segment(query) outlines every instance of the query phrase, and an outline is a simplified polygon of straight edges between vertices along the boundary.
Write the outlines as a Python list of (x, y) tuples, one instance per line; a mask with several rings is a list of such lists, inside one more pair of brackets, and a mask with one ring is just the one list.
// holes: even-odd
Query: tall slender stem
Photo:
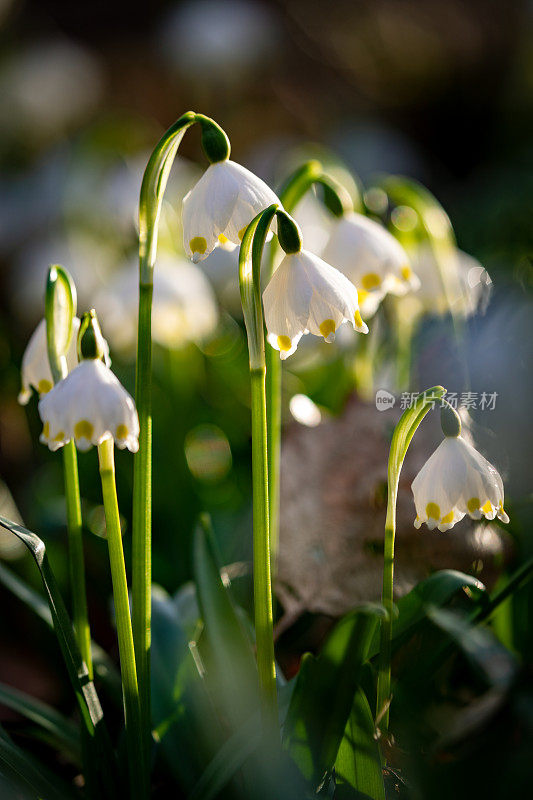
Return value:
[(132, 798), (146, 798), (148, 794), (148, 781), (142, 735), (140, 707), (136, 665), (130, 614), (128, 590), (115, 479), (114, 450), (114, 441), (110, 438), (105, 440), (98, 448), (100, 470), (113, 589), (116, 625), (117, 629), (124, 703), (126, 738), (130, 778), (130, 790)]
[(274, 655), (272, 597), (269, 528), (267, 433), (265, 367), (251, 369), (252, 451), (253, 509), (254, 573), (254, 599), (257, 660), (262, 699), (262, 714), (265, 731), (277, 731), (278, 725), (277, 696)]
[(133, 631), (139, 687), (145, 753), (148, 754), (151, 728), (150, 697), (151, 598), (151, 527), (152, 461), (151, 365), (152, 359), (151, 316), (153, 285), (141, 283), (139, 289), (138, 345), (136, 371), (136, 402), (139, 419), (139, 450), (134, 461), (134, 476), (132, 558), (132, 607)]
[(140, 195), (139, 210), (139, 308), (135, 398), (139, 417), (139, 450), (134, 460), (132, 540), (133, 544), (132, 584), (133, 631), (140, 696), (143, 747), (146, 761), (148, 764), (151, 741), (150, 666), (151, 627), (151, 532), (152, 444), (151, 379), (152, 364), (151, 320), (153, 289), (153, 274), (156, 258), (160, 212), (169, 174), (185, 131), (196, 121), (197, 115), (188, 111), (167, 130), (154, 149), (148, 162), (143, 178)]
[(274, 204), (258, 215), (249, 225), (243, 237), (239, 255), (239, 280), (243, 313), (247, 332), (251, 385), (252, 439), (253, 520), (254, 600), (257, 659), (261, 697), (261, 709), (264, 734), (269, 738), (279, 737), (279, 731), (273, 629), (269, 511), (269, 469), (268, 450), (264, 324), (260, 279), (261, 262), (267, 233), (278, 206)]
[(385, 528), (382, 604), (387, 612), (387, 616), (381, 620), (381, 633), (378, 672), (377, 695), (376, 718), (379, 722), (380, 729), (384, 732), (388, 731), (391, 679), (391, 651), (392, 629), (393, 601), (394, 555), (396, 524), (396, 490), (389, 490)]
[[(82, 520), (77, 455), (74, 441), (69, 441), (63, 448), (63, 464), (66, 502), (69, 566), (73, 619), (76, 638), (82, 657), (86, 664), (89, 676), (92, 681), (93, 675), (90, 628), (88, 617), (82, 531)], [(67, 376), (68, 370), (65, 354), (73, 334), (73, 322), (76, 312), (76, 287), (68, 271), (58, 265), (51, 265), (48, 271), (45, 296), (45, 307), (47, 354), (54, 383), (57, 383)]]
[(446, 390), (441, 386), (435, 386), (420, 394), (414, 404), (406, 409), (396, 426), (391, 441), (388, 464), (388, 495), (385, 528), (382, 603), (387, 613), (381, 621), (381, 636), (378, 669), (376, 716), (377, 723), (384, 733), (388, 731), (389, 717), (389, 708), (391, 697), (391, 665), (393, 610), (394, 555), (396, 526), (396, 508), (399, 479), (406, 453), (413, 436), (425, 416), (445, 394)]
[(271, 565), (272, 573), (275, 577), (279, 546), (281, 467), (281, 437), (282, 415), (282, 363), (276, 350), (269, 346), (266, 350), (266, 382), (267, 426), (268, 480), (269, 504), (269, 518)]
[(91, 638), (87, 607), (85, 573), (82, 532), (82, 520), (77, 458), (74, 441), (70, 440), (63, 448), (63, 457), (69, 550), (69, 565), (74, 627), (79, 648), (82, 656), (87, 666), (89, 677), (93, 680), (93, 668), (91, 650)]

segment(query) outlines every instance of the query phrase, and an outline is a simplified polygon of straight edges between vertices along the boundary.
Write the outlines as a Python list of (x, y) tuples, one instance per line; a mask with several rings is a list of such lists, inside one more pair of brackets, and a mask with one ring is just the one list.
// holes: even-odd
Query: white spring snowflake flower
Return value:
[(39, 401), (39, 411), (43, 424), (43, 430), (39, 440), (54, 451), (61, 447), (74, 437), (78, 450), (86, 451), (93, 445), (100, 445), (105, 438), (112, 437), (119, 448), (127, 448), (132, 452), (138, 452), (139, 423), (136, 408), (133, 400), (110, 369), (98, 358), (89, 358), (84, 360), (65, 378)]
[(507, 523), (509, 519), (504, 509), (504, 488), (500, 473), (473, 446), (460, 436), (446, 436), (411, 483), (417, 515), (414, 524), (419, 529), (424, 522), (431, 531), (436, 527), (441, 531), (448, 531), (467, 514), (473, 519), (478, 520), (483, 516), (490, 520), (497, 516), (502, 522)]
[[(41, 395), (48, 393), (52, 388), (54, 383), (48, 357), (46, 330), (46, 322), (43, 318), (39, 323), (31, 336), (23, 356), (21, 368), (21, 377), (22, 387), (18, 397), (18, 402), (24, 406), (28, 403), (32, 395), (32, 387)], [(78, 362), (76, 346), (80, 322), (79, 318), (74, 317), (73, 321), (71, 338), (66, 356), (67, 366), (69, 372), (74, 369)]]
[(219, 245), (238, 246), (247, 227), (254, 217), (269, 206), (280, 202), (274, 192), (260, 179), (247, 169), (229, 159), (210, 164), (200, 179), (183, 200), (183, 227), (184, 247), (187, 254), (195, 263), (203, 260)]
[(268, 342), (279, 351), (282, 360), (294, 353), (303, 334), (310, 333), (321, 336), (328, 342), (333, 342), (338, 327), (348, 320), (356, 330), (367, 334), (368, 328), (360, 316), (357, 289), (343, 274), (318, 257), (305, 250), (286, 254), (263, 293), (263, 300)]
[(417, 276), (412, 271), (407, 254), (401, 244), (382, 225), (363, 215), (355, 212), (350, 212), (337, 220), (321, 257), (342, 271), (357, 287), (364, 297), (368, 293), (377, 293), (382, 297), (387, 293), (402, 295), (409, 291), (418, 289), (420, 282)]

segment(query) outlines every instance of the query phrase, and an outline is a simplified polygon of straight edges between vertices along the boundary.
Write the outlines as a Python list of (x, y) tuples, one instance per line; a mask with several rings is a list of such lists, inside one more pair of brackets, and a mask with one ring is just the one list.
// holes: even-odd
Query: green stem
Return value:
[(388, 464), (388, 495), (385, 528), (382, 603), (387, 613), (381, 622), (376, 711), (376, 723), (384, 734), (388, 731), (389, 719), (389, 707), (391, 699), (391, 646), (394, 605), (393, 601), (394, 557), (396, 525), (396, 507), (399, 479), (406, 453), (415, 432), (425, 416), (445, 395), (446, 391), (442, 386), (434, 386), (418, 396), (414, 404), (405, 411), (396, 426), (391, 441)]
[(282, 363), (278, 352), (269, 345), (266, 349), (266, 392), (267, 414), (267, 444), (268, 464), (269, 520), (271, 563), (272, 573), (275, 577), (279, 547), (280, 505), (281, 438), (282, 416)]
[(267, 434), (266, 373), (263, 313), (260, 280), (261, 262), (267, 233), (278, 206), (274, 204), (258, 215), (249, 225), (243, 237), (239, 255), (239, 280), (243, 312), (247, 333), (251, 383), (252, 439), (253, 520), (254, 596), (256, 643), (263, 728), (266, 737), (279, 738), (279, 729), (273, 632), (269, 506), (270, 500), (268, 478), (269, 468)]
[(139, 309), (135, 399), (139, 418), (139, 450), (134, 460), (132, 540), (133, 544), (132, 579), (132, 599), (133, 631), (140, 696), (143, 744), (146, 762), (148, 763), (151, 744), (150, 674), (151, 620), (151, 523), (152, 449), (151, 373), (152, 344), (151, 339), (151, 324), (153, 285), (153, 272), (156, 259), (159, 223), (162, 202), (170, 171), (181, 141), (187, 129), (197, 121), (197, 115), (188, 111), (167, 130), (154, 149), (145, 170), (141, 188), (139, 206)]
[(93, 680), (93, 669), (91, 649), (91, 638), (87, 605), (82, 530), (82, 520), (77, 458), (74, 441), (70, 441), (63, 448), (63, 457), (69, 550), (69, 563), (71, 590), (73, 607), (73, 619), (76, 636), (81, 654), (87, 666), (89, 677)]
[(116, 625), (118, 637), (124, 704), (126, 739), (129, 765), (131, 798), (140, 798), (148, 797), (148, 779), (145, 763), (135, 656), (129, 604), (128, 588), (124, 557), (120, 520), (115, 482), (114, 443), (113, 439), (106, 439), (98, 448), (100, 470), (112, 580)]
[(133, 522), (132, 551), (132, 616), (137, 672), (139, 683), (145, 754), (149, 753), (151, 732), (150, 691), (151, 602), (151, 524), (152, 480), (152, 441), (151, 382), (152, 360), (151, 319), (153, 288), (151, 284), (140, 284), (136, 381), (136, 402), (139, 419), (139, 450), (134, 461)]
[[(63, 448), (63, 461), (69, 549), (68, 554), (74, 628), (77, 642), (91, 681), (93, 677), (90, 628), (88, 617), (82, 531), (82, 519), (77, 456), (74, 442), (70, 441)], [(76, 290), (75, 285), (68, 271), (58, 265), (51, 265), (48, 271), (45, 296), (45, 308), (47, 352), (54, 383), (58, 383), (68, 375), (68, 369), (65, 355), (73, 332), (73, 321), (76, 311)]]
[(257, 659), (262, 699), (262, 716), (265, 731), (278, 731), (278, 721), (277, 698), (274, 651), (270, 548), (269, 533), (268, 482), (267, 427), (265, 375), (265, 367), (251, 369), (252, 454), (254, 574), (254, 598)]
[(389, 493), (385, 528), (382, 603), (388, 615), (381, 620), (380, 645), (378, 672), (376, 715), (376, 720), (380, 728), (384, 732), (388, 731), (391, 679), (391, 652), (393, 605), (394, 555), (396, 524), (396, 491)]

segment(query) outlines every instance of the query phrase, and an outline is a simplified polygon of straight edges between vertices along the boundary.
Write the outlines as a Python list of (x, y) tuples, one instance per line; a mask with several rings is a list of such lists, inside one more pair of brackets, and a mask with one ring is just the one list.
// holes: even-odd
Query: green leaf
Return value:
[(45, 544), (38, 536), (25, 528), (0, 516), (0, 526), (11, 532), (23, 542), (32, 556), (39, 570), (52, 618), (55, 631), (80, 710), (83, 728), (83, 742), (87, 755), (84, 759), (85, 777), (90, 789), (90, 794), (113, 798), (115, 790), (113, 754), (105, 723), (103, 713), (93, 682), (89, 678), (88, 672), (79, 650), (71, 623), (47, 557)]
[(363, 691), (360, 687), (355, 694), (352, 710), (344, 732), (335, 763), (336, 800), (362, 800), (366, 798), (373, 800), (385, 800), (385, 792), (379, 747), (375, 735), (374, 722), (369, 704)]
[(195, 785), (213, 754), (221, 747), (222, 738), (219, 723), (198, 665), (192, 654), (198, 656), (195, 642), (189, 642), (187, 630), (190, 620), (181, 618), (179, 604), (158, 587), (153, 587), (152, 600), (151, 689), (152, 693), (152, 715), (161, 752), (167, 767), (180, 785), (188, 792)]
[(194, 545), (194, 570), (200, 608), (205, 627), (203, 638), (205, 644), (207, 679), (217, 705), (234, 730), (238, 729), (259, 706), (257, 668), (250, 641), (240, 620), (228, 588), (223, 584), (216, 558), (216, 549), (210, 523), (206, 515), (202, 515), (195, 532)]
[(80, 751), (79, 730), (77, 726), (47, 704), (21, 691), (0, 682), (0, 703), (19, 713), (53, 735), (56, 746), (69, 756), (76, 764), (80, 763)]
[[(466, 592), (482, 606), (488, 599), (485, 587), (477, 578), (454, 570), (441, 570), (420, 582), (407, 594), (398, 600), (396, 606), (398, 614), (393, 621), (392, 630), (393, 645), (398, 643), (399, 639), (411, 634), (419, 623), (427, 617), (428, 608), (442, 606), (449, 602), (458, 592)], [(369, 652), (369, 658), (373, 657), (378, 653), (380, 641), (379, 632), (376, 630)]]
[(11, 794), (10, 797), (37, 800), (71, 800), (78, 796), (71, 788), (34, 759), (29, 756), (13, 742), (0, 725), (0, 773), (13, 788), (15, 794)]
[(428, 617), (435, 626), (447, 634), (458, 648), (462, 651), (473, 667), (485, 682), (488, 688), (493, 688), (503, 691), (509, 687), (516, 672), (516, 663), (511, 653), (502, 646), (491, 631), (487, 628), (474, 625), (462, 614), (445, 609), (439, 609), (434, 607), (428, 609)]
[(385, 613), (381, 606), (369, 604), (356, 609), (346, 616), (337, 624), (318, 657), (308, 654), (304, 656), (292, 697), (285, 725), (284, 741), (288, 751), (305, 777), (317, 787), (334, 764), (352, 706), (354, 694), (358, 686), (362, 666), (367, 659), (370, 645), (379, 619)]

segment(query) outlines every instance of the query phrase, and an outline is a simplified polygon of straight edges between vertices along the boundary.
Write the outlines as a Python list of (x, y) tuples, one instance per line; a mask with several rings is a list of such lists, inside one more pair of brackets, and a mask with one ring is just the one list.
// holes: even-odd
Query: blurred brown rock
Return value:
[[(287, 615), (306, 611), (339, 616), (360, 601), (379, 601), (381, 593), (388, 451), (392, 431), (401, 413), (397, 408), (378, 413), (375, 406), (352, 397), (341, 417), (327, 419), (314, 429), (294, 423), (285, 431), (282, 451), (280, 548), (276, 591)], [(411, 443), (401, 475), (398, 495), (395, 564), (395, 594), (400, 597), (435, 570), (449, 568), (474, 574), (487, 584), (493, 583), (508, 547), (500, 528), (494, 524), (476, 523), (466, 518), (447, 533), (413, 528), (415, 513), (410, 483), (437, 444), (427, 417)]]

